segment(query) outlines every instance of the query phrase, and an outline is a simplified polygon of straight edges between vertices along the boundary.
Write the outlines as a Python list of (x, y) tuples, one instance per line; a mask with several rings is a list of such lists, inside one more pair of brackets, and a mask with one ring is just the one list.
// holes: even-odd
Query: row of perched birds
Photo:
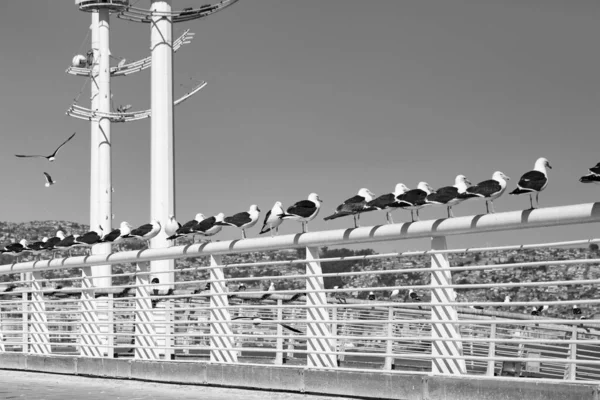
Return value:
[[(341, 203), (332, 214), (323, 219), (330, 220), (353, 215), (355, 228), (359, 226), (360, 215), (365, 212), (376, 211), (385, 211), (387, 223), (393, 223), (391, 212), (396, 209), (411, 210), (412, 222), (419, 218), (419, 209), (431, 205), (441, 205), (447, 207), (448, 218), (454, 217), (452, 207), (468, 199), (485, 199), (487, 213), (494, 212), (493, 201), (504, 193), (510, 178), (500, 171), (496, 171), (490, 180), (486, 180), (474, 185), (463, 175), (457, 175), (454, 186), (447, 186), (434, 190), (425, 182), (420, 182), (416, 189), (410, 189), (402, 183), (397, 184), (394, 192), (376, 197), (371, 191), (365, 188), (359, 189), (358, 194)], [(162, 228), (161, 223), (155, 219), (134, 229), (128, 222), (123, 221), (119, 228), (105, 234), (100, 230), (87, 232), (81, 235), (67, 235), (59, 231), (54, 237), (29, 244), (25, 239), (18, 243), (12, 243), (0, 249), (0, 253), (14, 255), (30, 252), (37, 255), (47, 251), (55, 252), (76, 247), (89, 247), (99, 243), (111, 243), (129, 239), (148, 241), (158, 235)], [(183, 224), (178, 223), (173, 215), (169, 216), (164, 228), (169, 240), (175, 241), (179, 238), (187, 236), (209, 238), (219, 233), (225, 225), (241, 229), (242, 238), (246, 238), (246, 230), (254, 226), (259, 221), (260, 211), (257, 205), (251, 205), (248, 211), (235, 214), (227, 217), (222, 213), (207, 218), (199, 212), (194, 219)], [(284, 220), (294, 220), (302, 223), (302, 232), (307, 232), (307, 224), (318, 215), (322, 202), (318, 194), (312, 192), (306, 200), (302, 200), (285, 209), (279, 200), (266, 214), (260, 234), (277, 231)], [(540, 158), (535, 161), (534, 169), (522, 175), (511, 195), (529, 194), (531, 209), (535, 208), (533, 200), (539, 206), (539, 193), (547, 187), (549, 162), (546, 158)], [(600, 183), (600, 162), (590, 169), (588, 174), (580, 178), (581, 183)]]

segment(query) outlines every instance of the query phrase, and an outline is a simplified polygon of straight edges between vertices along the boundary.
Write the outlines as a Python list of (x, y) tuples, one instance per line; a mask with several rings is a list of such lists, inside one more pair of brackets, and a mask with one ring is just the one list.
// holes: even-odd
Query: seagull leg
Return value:
[(246, 239), (246, 236), (245, 231), (246, 230), (242, 229), (242, 238), (245, 239)]
[(274, 236), (274, 232), (273, 232), (274, 230), (271, 224), (270, 226), (269, 224), (270, 228), (271, 235), (272, 239)]
[(305, 222), (303, 222), (303, 227), (304, 233), (307, 233), (308, 231), (308, 224), (305, 220)]
[(416, 210), (417, 221), (421, 220), (420, 219), (419, 214), (419, 209)]
[(357, 220), (356, 215), (353, 215), (354, 223), (354, 227), (357, 228), (358, 226), (357, 224)]
[(411, 216), (412, 222), (415, 222), (414, 216), (414, 212), (415, 211), (411, 210)]
[(537, 192), (536, 195), (536, 201), (538, 208), (539, 206), (539, 192)]
[(490, 213), (489, 209), (489, 205), (487, 200), (485, 201), (486, 207), (486, 214), (489, 214)]
[(494, 205), (493, 204), (493, 200), (490, 201), (490, 202), (492, 213), (495, 213)]
[(530, 194), (530, 204), (531, 208), (529, 209), (534, 209), (535, 207), (533, 205), (532, 198), (532, 194)]

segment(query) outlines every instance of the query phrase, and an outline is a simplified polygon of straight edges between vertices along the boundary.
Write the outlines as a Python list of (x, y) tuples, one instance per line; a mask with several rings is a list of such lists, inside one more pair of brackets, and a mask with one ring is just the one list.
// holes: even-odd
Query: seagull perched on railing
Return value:
[(389, 207), (403, 208), (411, 211), (412, 222), (415, 222), (414, 211), (416, 211), (417, 220), (419, 220), (419, 210), (428, 204), (425, 201), (429, 194), (434, 193), (434, 191), (427, 182), (419, 182), (416, 189), (408, 190), (408, 191), (397, 196), (395, 201)]
[(126, 221), (121, 221), (119, 228), (113, 230), (102, 237), (101, 242), (104, 243), (116, 243), (121, 241), (131, 232), (132, 226)]
[(452, 210), (453, 205), (454, 206), (465, 200), (459, 197), (460, 194), (465, 192), (468, 187), (472, 185), (470, 181), (463, 175), (457, 175), (455, 179), (455, 185), (440, 188), (426, 196), (425, 202), (428, 204), (441, 205), (447, 206), (448, 218), (454, 217)]
[(140, 226), (134, 229), (127, 235), (123, 235), (123, 239), (132, 238), (146, 241), (148, 248), (150, 244), (149, 241), (160, 233), (161, 229), (161, 225), (159, 221), (153, 218), (151, 222)]
[(460, 199), (479, 198), (485, 199), (486, 203), (486, 210), (489, 215), (491, 206), (491, 212), (495, 213), (493, 201), (502, 195), (506, 189), (507, 182), (510, 178), (500, 171), (495, 171), (491, 180), (482, 181), (476, 185), (470, 187), (463, 193), (458, 196)]
[(31, 253), (38, 256), (38, 260), (40, 258), (42, 253), (46, 251), (45, 245), (48, 240), (48, 237), (43, 237), (41, 241), (36, 241), (28, 245)]
[(580, 178), (580, 182), (585, 183), (593, 183), (600, 184), (600, 162), (593, 167), (589, 169), (589, 174), (585, 175)]
[(28, 246), (28, 242), (26, 239), (22, 239), (17, 243), (11, 243), (7, 245), (0, 249), (0, 253), (7, 255), (13, 256), (17, 256), (17, 263), (21, 254), (29, 252), (30, 248)]
[[(221, 231), (223, 226), (217, 223), (224, 222), (224, 213), (220, 213), (215, 216), (210, 217), (205, 219), (198, 223), (198, 224), (195, 228), (195, 233), (203, 236), (208, 237), (213, 236)], [(207, 240), (210, 241), (210, 239)]]
[(282, 224), (283, 220), (280, 218), (286, 213), (283, 209), (281, 201), (277, 201), (274, 205), (271, 210), (266, 213), (262, 228), (259, 234), (263, 234), (271, 231), (271, 236), (273, 236), (273, 232), (275, 229), (278, 233), (278, 227)]
[(245, 230), (254, 226), (258, 220), (260, 214), (260, 210), (257, 205), (251, 205), (247, 212), (241, 212), (224, 218), (223, 222), (217, 222), (216, 225), (227, 226), (232, 226), (241, 229), (242, 233), (242, 238), (246, 240), (246, 234)]
[(370, 210), (365, 206), (371, 201), (372, 201), (375, 195), (367, 188), (361, 188), (358, 192), (358, 194), (346, 200), (336, 208), (335, 213), (326, 217), (323, 220), (331, 220), (342, 217), (352, 215), (354, 219), (354, 224), (355, 228), (359, 227), (358, 221), (361, 213)]
[(547, 168), (552, 168), (547, 159), (542, 157), (536, 160), (533, 170), (526, 173), (522, 176), (517, 184), (517, 188), (509, 193), (512, 195), (529, 194), (531, 209), (535, 208), (533, 204), (532, 195), (536, 193), (536, 203), (539, 208), (539, 193), (545, 189), (548, 183), (548, 179)]
[[(411, 301), (416, 302), (421, 302), (422, 300), (418, 294), (412, 289), (410, 289), (408, 294)], [(420, 309), (422, 309), (421, 305), (417, 307)]]
[[(272, 282), (270, 282), (270, 285), (268, 289), (266, 290), (269, 292), (274, 292), (276, 289), (275, 284)], [(263, 294), (260, 300), (263, 300), (268, 299), (271, 295), (271, 293), (266, 293), (264, 294)]]
[(308, 223), (316, 217), (320, 209), (322, 201), (317, 193), (310, 193), (307, 200), (302, 200), (287, 208), (286, 212), (280, 217), (283, 221), (289, 219), (298, 221), (302, 223), (302, 232), (305, 233), (308, 231), (307, 227)]
[(176, 220), (174, 215), (169, 215), (169, 217), (166, 223), (164, 228), (165, 232), (165, 234), (169, 237), (175, 234), (176, 234), (177, 230), (183, 226)]
[(385, 194), (378, 197), (366, 203), (365, 211), (374, 211), (372, 210), (382, 211), (380, 210), (386, 211), (386, 220), (388, 224), (392, 224), (393, 222), (390, 205), (394, 203), (396, 199), (396, 197), (410, 190), (406, 185), (402, 183), (398, 183), (395, 188), (394, 192)]
[(22, 158), (29, 157), (36, 157), (45, 158), (49, 161), (51, 162), (55, 160), (57, 154), (61, 148), (75, 136), (76, 132), (75, 132), (59, 146), (56, 149), (52, 154), (46, 156), (42, 155), (16, 155), (14, 156)]
[(54, 252), (53, 253), (53, 257), (56, 250), (54, 246), (65, 238), (64, 231), (63, 233), (60, 229), (59, 231), (57, 231), (54, 237), (48, 239), (45, 243), (43, 247), (45, 250)]
[(582, 310), (576, 305), (573, 305), (572, 310), (573, 315), (580, 315), (582, 314)]
[(549, 306), (547, 305), (544, 305), (540, 306), (533, 306), (532, 308), (531, 315), (536, 316), (540, 316), (544, 311), (548, 310)]
[(187, 222), (182, 225), (176, 229), (175, 233), (167, 237), (167, 240), (174, 240), (180, 237), (183, 237), (191, 235), (195, 235), (196, 229), (195, 229), (198, 224), (205, 219), (205, 215), (201, 213), (197, 213), (194, 219)]
[[(102, 235), (96, 231), (92, 230), (81, 235), (75, 238), (74, 244), (80, 246), (86, 247), (90, 247), (89, 252), (91, 255), (91, 248), (94, 244), (102, 242)], [(102, 231), (101, 226), (99, 231)]]

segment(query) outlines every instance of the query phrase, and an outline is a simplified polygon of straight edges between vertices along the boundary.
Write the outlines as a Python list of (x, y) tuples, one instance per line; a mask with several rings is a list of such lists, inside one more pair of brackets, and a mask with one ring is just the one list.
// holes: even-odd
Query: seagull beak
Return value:
[(550, 169), (552, 169), (552, 167), (548, 162), (547, 167)]

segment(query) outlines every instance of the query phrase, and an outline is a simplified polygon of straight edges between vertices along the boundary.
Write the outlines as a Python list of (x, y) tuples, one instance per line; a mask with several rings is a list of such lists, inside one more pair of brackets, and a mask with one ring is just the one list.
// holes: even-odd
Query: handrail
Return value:
[(118, 18), (134, 22), (149, 23), (152, 21), (152, 17), (163, 17), (170, 18), (173, 23), (183, 22), (203, 18), (219, 11), (236, 3), (239, 0), (223, 0), (218, 3), (211, 5), (201, 6), (200, 8), (167, 12), (163, 11), (156, 11), (129, 6), (117, 14)]

